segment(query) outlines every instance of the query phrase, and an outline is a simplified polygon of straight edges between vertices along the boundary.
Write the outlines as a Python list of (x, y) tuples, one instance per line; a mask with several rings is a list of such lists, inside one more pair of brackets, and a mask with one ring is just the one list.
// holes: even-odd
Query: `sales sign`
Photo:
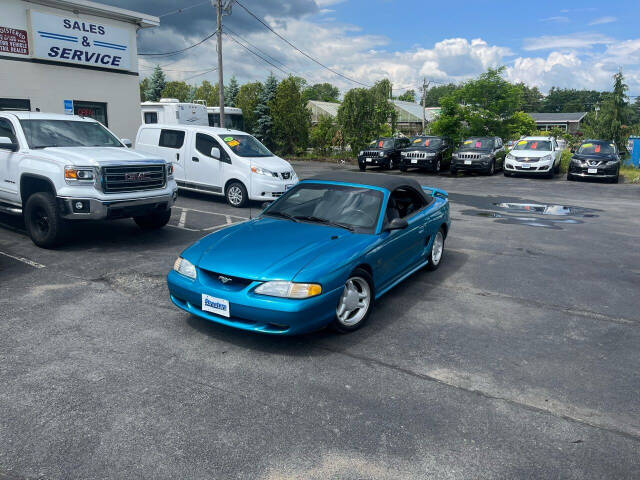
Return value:
[(28, 55), (29, 53), (27, 32), (24, 30), (19, 30), (7, 27), (0, 26), (0, 52), (16, 54)]
[(129, 70), (130, 66), (131, 54), (130, 35), (128, 30), (110, 25), (81, 19), (74, 17), (67, 17), (39, 12), (30, 10), (33, 47), (33, 53), (36, 58), (115, 69)]

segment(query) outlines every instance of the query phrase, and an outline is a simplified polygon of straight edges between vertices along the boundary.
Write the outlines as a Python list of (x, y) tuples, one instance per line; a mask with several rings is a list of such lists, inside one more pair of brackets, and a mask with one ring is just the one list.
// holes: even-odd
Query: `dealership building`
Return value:
[(94, 118), (107, 126), (120, 137), (134, 139), (141, 120), (136, 32), (140, 29), (159, 26), (159, 18), (140, 13), (83, 0), (1, 0), (0, 5), (0, 110), (24, 110), (82, 115)]

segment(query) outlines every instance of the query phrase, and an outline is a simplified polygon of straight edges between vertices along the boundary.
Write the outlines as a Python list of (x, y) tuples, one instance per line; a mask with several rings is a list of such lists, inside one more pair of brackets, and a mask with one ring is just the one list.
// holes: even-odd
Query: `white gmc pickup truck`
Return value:
[(177, 186), (173, 177), (173, 166), (160, 157), (143, 154), (127, 148), (128, 140), (121, 140), (99, 123), (91, 119), (68, 115), (10, 111), (0, 111), (0, 212), (23, 215), (27, 231), (36, 245), (47, 248), (53, 247), (64, 239), (69, 221), (80, 219), (107, 219), (132, 217), (142, 229), (162, 228), (170, 219), (172, 205), (177, 197)]

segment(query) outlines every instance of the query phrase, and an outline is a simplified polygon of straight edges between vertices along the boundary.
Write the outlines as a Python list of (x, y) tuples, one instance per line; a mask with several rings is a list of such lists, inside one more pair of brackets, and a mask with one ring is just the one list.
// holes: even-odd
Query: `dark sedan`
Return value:
[(454, 176), (459, 170), (480, 172), (491, 176), (498, 169), (502, 169), (504, 165), (505, 149), (501, 138), (497, 137), (473, 137), (465, 140), (453, 154), (451, 162), (451, 172)]
[(360, 170), (364, 171), (367, 166), (377, 166), (383, 169), (389, 170), (398, 166), (400, 161), (400, 150), (410, 145), (410, 141), (407, 137), (398, 138), (382, 137), (372, 141), (366, 149), (359, 152), (357, 159)]
[(443, 137), (435, 136), (417, 136), (411, 139), (411, 146), (402, 150), (399, 169), (405, 171), (410, 168), (428, 169), (436, 173), (442, 170), (448, 170), (450, 166), (452, 150), (453, 150), (451, 141)]
[(595, 178), (604, 179), (614, 183), (619, 182), (619, 172), (621, 161), (619, 152), (614, 142), (609, 140), (585, 140), (573, 154), (568, 168), (567, 179), (570, 181), (582, 178)]

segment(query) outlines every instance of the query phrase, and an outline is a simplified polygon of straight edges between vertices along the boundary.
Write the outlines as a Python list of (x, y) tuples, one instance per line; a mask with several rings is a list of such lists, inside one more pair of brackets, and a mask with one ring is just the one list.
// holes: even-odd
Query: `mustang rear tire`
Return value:
[(445, 237), (443, 228), (440, 228), (436, 234), (433, 241), (431, 248), (428, 255), (428, 259), (427, 270), (433, 271), (438, 268), (442, 260), (443, 255), (444, 255)]
[(169, 221), (172, 213), (171, 209), (167, 209), (167, 210), (159, 212), (154, 212), (150, 214), (144, 216), (140, 216), (134, 217), (134, 221), (141, 229), (146, 230), (154, 230), (159, 229), (165, 226)]
[(26, 228), (33, 242), (38, 246), (44, 248), (52, 248), (59, 244), (65, 236), (67, 228), (66, 222), (61, 218), (56, 200), (52, 194), (46, 192), (34, 193), (29, 197), (26, 203), (24, 213), (24, 219)]
[(336, 308), (336, 314), (332, 325), (335, 330), (341, 333), (348, 333), (357, 330), (366, 322), (373, 307), (374, 301), (374, 288), (373, 281), (369, 273), (364, 269), (356, 268), (349, 276), (345, 284), (343, 292)]

